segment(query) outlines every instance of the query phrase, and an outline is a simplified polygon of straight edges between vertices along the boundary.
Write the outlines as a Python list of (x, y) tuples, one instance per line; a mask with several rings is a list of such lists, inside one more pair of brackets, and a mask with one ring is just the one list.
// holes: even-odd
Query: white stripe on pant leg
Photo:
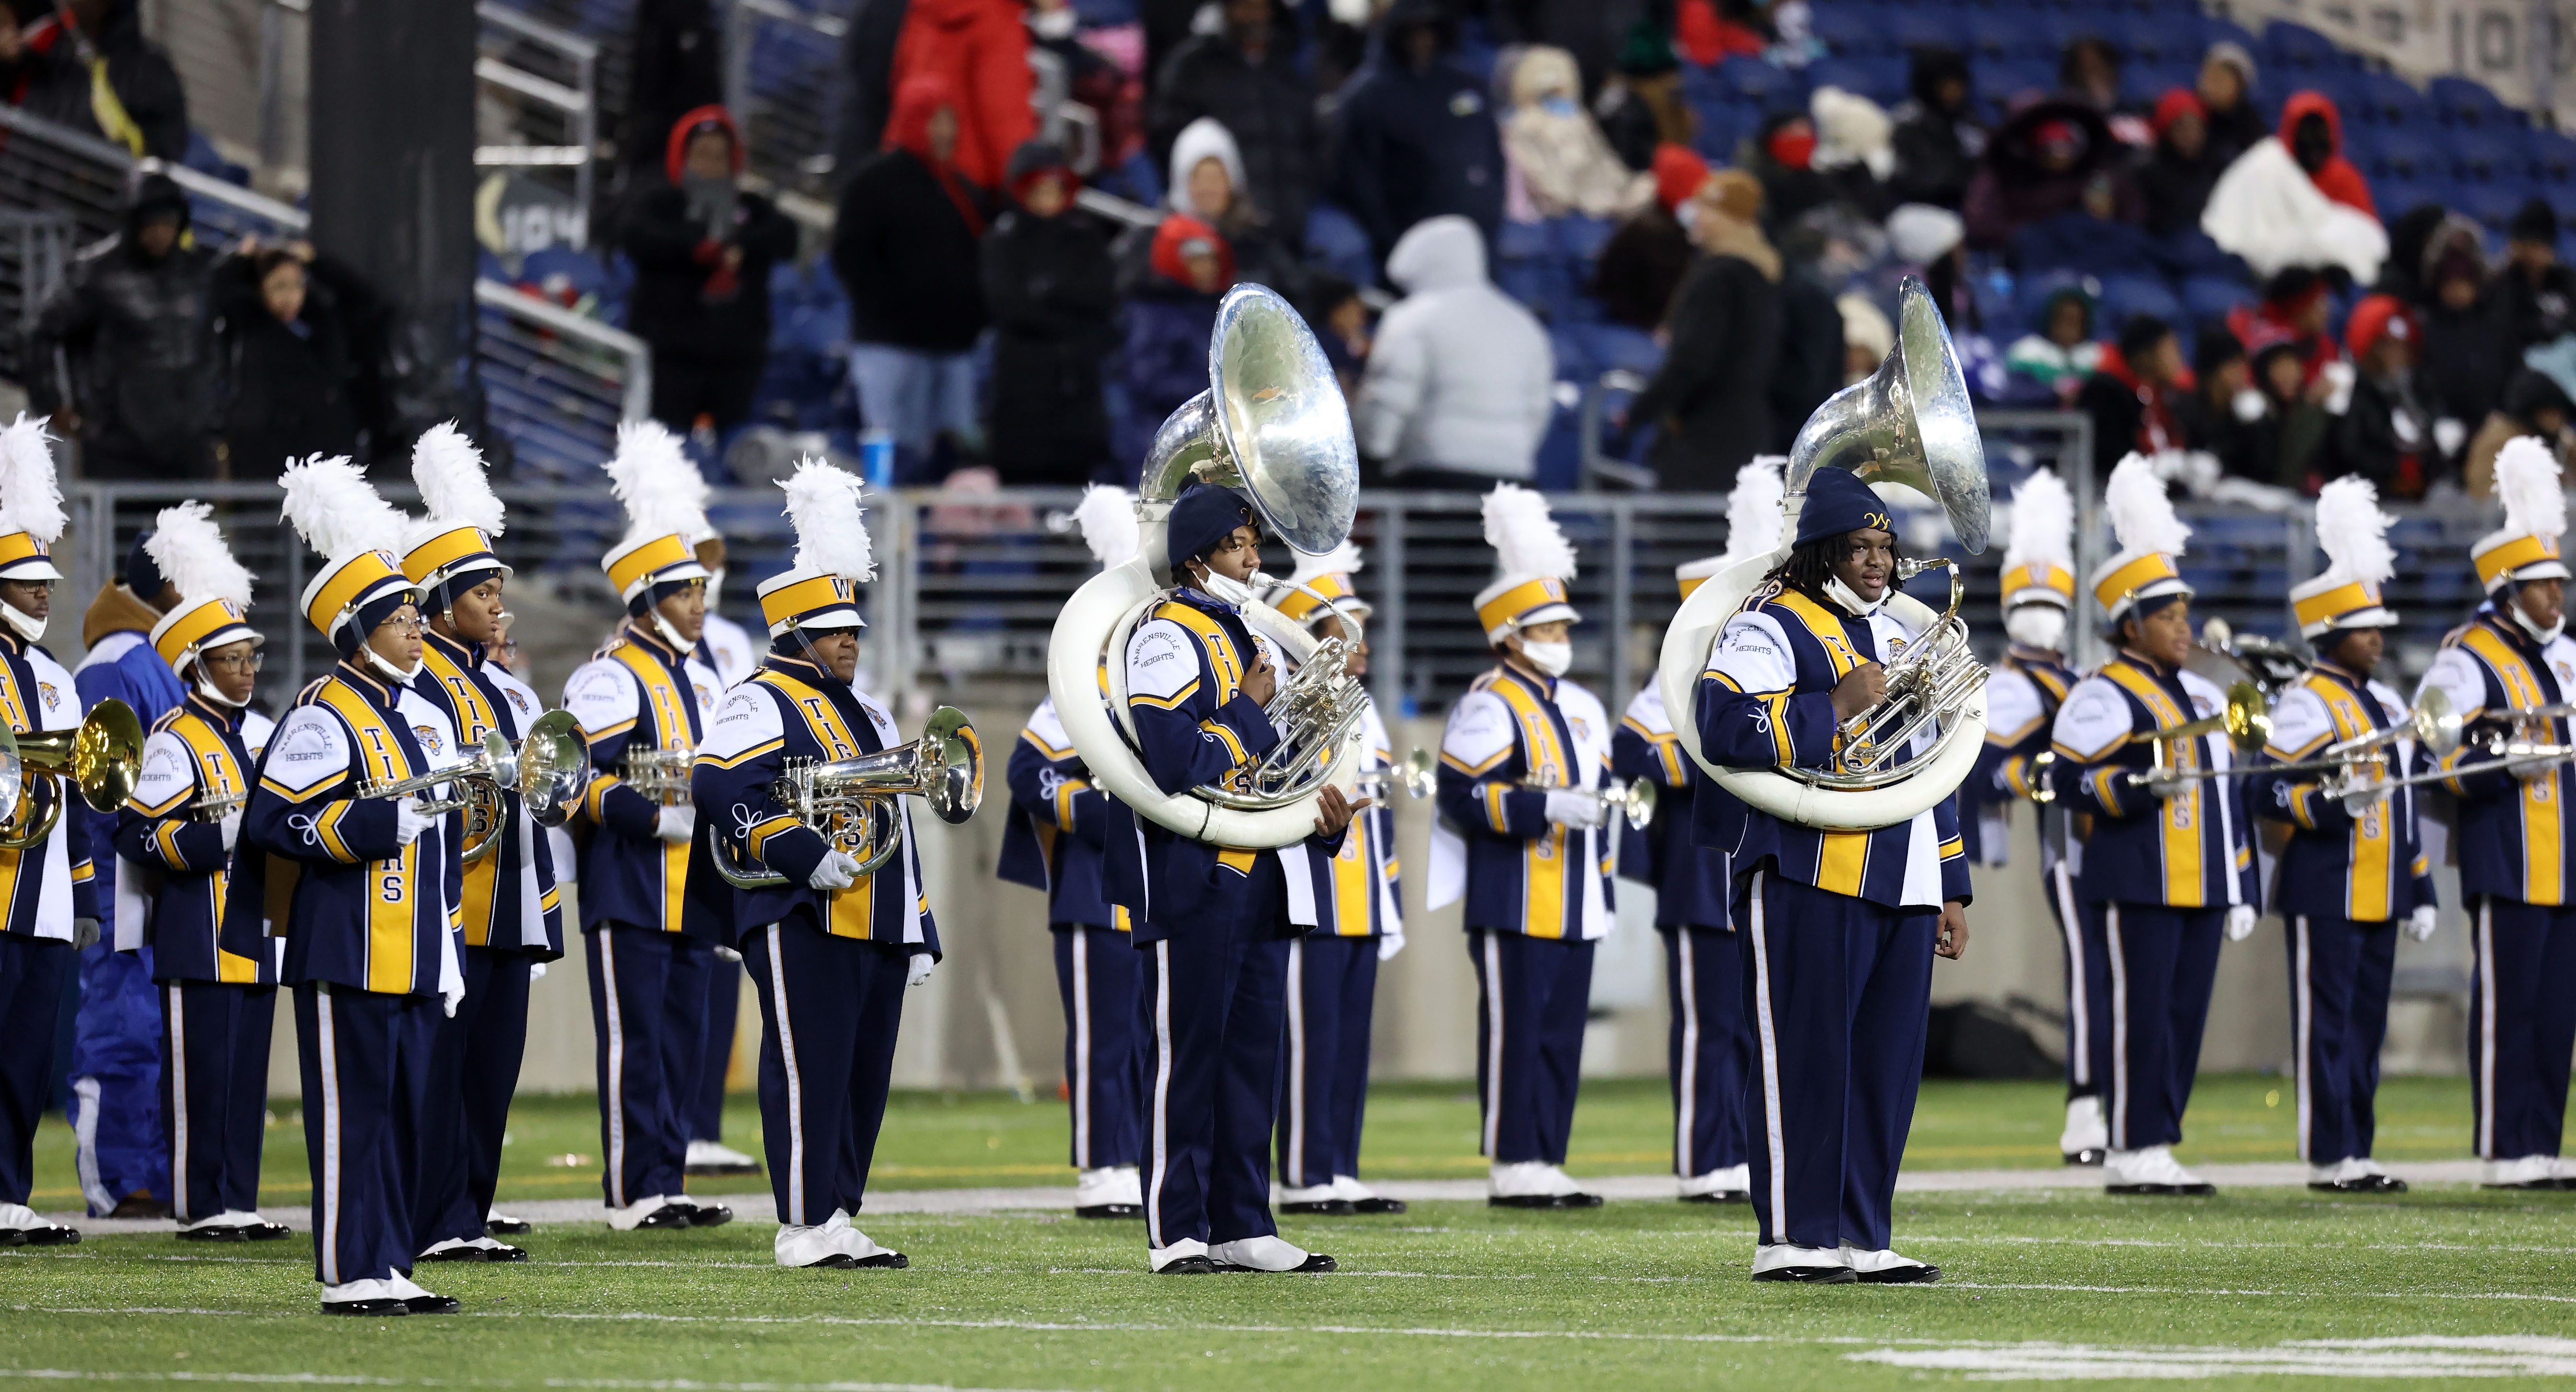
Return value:
[(1288, 1063), (1286, 1084), (1289, 1133), (1285, 1182), (1293, 1187), (1307, 1186), (1303, 1163), (1305, 1142), (1307, 1045), (1303, 992), (1304, 939), (1291, 939), (1286, 986)]
[(802, 1129), (801, 1081), (784, 983), (786, 971), (783, 961), (780, 925), (774, 922), (766, 928), (772, 976), (773, 1011), (776, 1017), (785, 1079), (790, 1151), (789, 1162), (788, 1213), (781, 1216), (783, 1222), (802, 1225), (809, 1223), (803, 1183), (805, 1141)]
[(624, 1184), (625, 1131), (623, 1112), (623, 1074), (625, 1045), (616, 971), (614, 929), (604, 927), (596, 930), (602, 971), (602, 996), (605, 1006), (608, 1057), (603, 1105), (608, 1129), (606, 1167), (611, 1193), (610, 1204), (622, 1208), (631, 1201)]
[(175, 1215), (182, 1223), (209, 1216), (194, 1213), (190, 1210), (188, 1164), (189, 1136), (189, 1108), (183, 995), (181, 986), (175, 982), (165, 985), (172, 1076), (170, 1118), (172, 1180), (171, 1195)]
[(2477, 941), (2479, 989), (2479, 1052), (2481, 1065), (2478, 1071), (2476, 1155), (2495, 1160), (2494, 1129), (2496, 1086), (2497, 1001), (2496, 968), (2492, 930), (2492, 897), (2481, 899)]
[(1156, 1053), (1151, 1146), (1152, 1150), (1152, 1176), (1147, 1193), (1146, 1215), (1149, 1232), (1149, 1246), (1156, 1248), (1167, 1246), (1162, 1229), (1160, 1197), (1168, 1167), (1168, 1106), (1173, 1057), (1170, 1021), (1170, 998), (1168, 938), (1154, 942), (1155, 989), (1154, 1018)]
[(1487, 930), (1484, 935), (1485, 981), (1489, 1022), (1487, 1052), (1487, 1085), (1482, 1150), (1488, 1160), (1498, 1162), (1499, 1115), (1502, 1107), (1503, 1085), (1504, 995), (1502, 990), (1498, 930)]
[(1691, 1142), (1695, 1127), (1696, 1052), (1699, 1044), (1699, 1024), (1693, 934), (1687, 926), (1676, 926), (1680, 993), (1683, 1010), (1679, 1098), (1676, 1110), (1675, 1166), (1677, 1175), (1686, 1179), (1694, 1175), (1694, 1156)]
[(324, 1146), (321, 1193), (317, 1197), (319, 1210), (317, 1243), (321, 1254), (322, 1281), (326, 1285), (344, 1284), (339, 1267), (337, 1247), (342, 1187), (342, 1115), (336, 1051), (337, 1046), (333, 996), (327, 985), (317, 989), (317, 1051), (321, 1067)]
[(1756, 975), (1756, 1010), (1763, 1079), (1763, 1098), (1771, 1196), (1772, 1238), (1774, 1243), (1787, 1242), (1785, 1130), (1782, 1119), (1778, 1052), (1767, 953), (1765, 888), (1768, 871), (1757, 871), (1753, 878), (1750, 920)]
[(2072, 1081), (2080, 1087), (2092, 1084), (2089, 1051), (2089, 999), (2085, 957), (2080, 921), (2071, 886), (2071, 876), (2063, 859), (2051, 871), (2057, 895), (2062, 934), (2065, 938), (2070, 966), (2068, 1011), (2069, 1051), (2072, 1062)]
[(2110, 1148), (2117, 1150), (2129, 1149), (2126, 1128), (2126, 1115), (2128, 1108), (2128, 1069), (2127, 1065), (2128, 1019), (2127, 983), (2118, 904), (2105, 905), (2107, 958), (2111, 981), (2112, 1035), (2112, 1104), (2109, 1109)]
[(2300, 915), (2293, 919), (2296, 959), (2293, 981), (2297, 1155), (2313, 1165), (2320, 1162), (2313, 1145), (2312, 1062), (2314, 997), (2311, 977), (2312, 965), (2310, 916)]
[(1077, 1169), (1093, 1168), (1090, 1142), (1092, 1067), (1091, 1010), (1089, 998), (1088, 955), (1089, 928), (1076, 923), (1069, 928), (1071, 940), (1073, 1015), (1075, 1070), (1072, 1092), (1073, 1147)]

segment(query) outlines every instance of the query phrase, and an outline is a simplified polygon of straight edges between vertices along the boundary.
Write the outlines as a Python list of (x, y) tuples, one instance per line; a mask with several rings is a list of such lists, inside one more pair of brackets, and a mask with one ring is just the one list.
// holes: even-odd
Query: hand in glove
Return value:
[(2229, 908), (2225, 921), (2225, 933), (2229, 942), (2241, 942), (2250, 936), (2254, 929), (2257, 918), (2256, 910), (2251, 905), (2237, 905)]
[(2170, 800), (2188, 792), (2193, 787), (2193, 780), (2172, 776), (2168, 774), (2152, 774), (2145, 779), (2143, 785), (2152, 796), (2162, 800)]
[(2438, 925), (2438, 910), (2433, 904), (2418, 905), (2411, 913), (2405, 925), (2405, 933), (2416, 942), (2424, 942), (2434, 935)]
[(1403, 950), (1406, 942), (1404, 934), (1399, 931), (1382, 935), (1378, 946), (1378, 960), (1382, 963), (1390, 961)]
[(833, 849), (816, 866), (809, 876), (809, 887), (818, 891), (837, 891), (849, 889), (860, 875), (859, 862), (847, 853)]
[(929, 979), (936, 964), (936, 959), (927, 952), (912, 954), (909, 959), (907, 979), (907, 987), (917, 987), (923, 984)]
[(1553, 790), (1546, 793), (1545, 816), (1549, 822), (1565, 826), (1598, 827), (1605, 819), (1605, 806), (1601, 800), (1585, 793), (1566, 790)]
[(429, 828), (439, 820), (436, 816), (422, 814), (413, 799), (405, 798), (396, 802), (398, 846), (411, 846)]
[(722, 946), (717, 946), (713, 949), (716, 956), (721, 960), (729, 962), (740, 963), (743, 959), (739, 951), (733, 948)]
[(74, 919), (72, 927), (72, 944), (76, 950), (85, 950), (101, 940), (101, 923), (96, 917), (80, 917)]
[(2343, 793), (2340, 799), (2348, 816), (2358, 819), (2388, 798), (2390, 790), (2382, 780), (2371, 778), (2356, 784)]
[(684, 843), (692, 838), (695, 820), (694, 806), (685, 804), (661, 808), (657, 814), (655, 832), (656, 838), (675, 843)]
[(227, 852), (233, 851), (236, 847), (243, 818), (243, 811), (237, 808), (221, 818), (217, 824), (220, 832), (222, 848)]

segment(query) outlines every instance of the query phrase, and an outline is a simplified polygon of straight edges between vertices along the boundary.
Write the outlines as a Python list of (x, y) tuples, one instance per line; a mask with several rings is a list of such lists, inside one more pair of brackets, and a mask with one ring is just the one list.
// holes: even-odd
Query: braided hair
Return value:
[(1835, 577), (1835, 566), (1849, 551), (1851, 532), (1830, 535), (1795, 547), (1786, 562), (1769, 577), (1822, 603), (1834, 603), (1826, 596), (1825, 585)]

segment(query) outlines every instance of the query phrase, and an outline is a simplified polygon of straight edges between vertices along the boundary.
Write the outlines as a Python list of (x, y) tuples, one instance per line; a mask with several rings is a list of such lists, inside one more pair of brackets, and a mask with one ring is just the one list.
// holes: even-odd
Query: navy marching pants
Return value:
[(2296, 1085), (2299, 1156), (2312, 1165), (2331, 1166), (2344, 1159), (2371, 1157), (2375, 1132), (2375, 1102), (2399, 924), (2297, 915), (2287, 925)]
[(2535, 1154), (2559, 1155), (2565, 1122), (2572, 1047), (2576, 1047), (2576, 907), (2531, 905), (2495, 896), (2481, 896), (2475, 904), (2469, 1045), (2476, 1153), (2484, 1159), (2509, 1160)]
[(738, 1032), (739, 1003), (743, 969), (741, 963), (718, 957), (712, 961), (708, 975), (708, 992), (704, 1018), (704, 1046), (695, 1093), (683, 1122), (687, 1140), (720, 1141), (726, 1088)]
[(584, 931), (596, 1038), (606, 1203), (622, 1208), (650, 1196), (680, 1196), (684, 1191), (686, 1116), (694, 1104), (696, 1082), (702, 1059), (707, 976), (715, 955), (710, 945), (678, 933), (613, 924)]
[(1278, 1164), (1282, 1184), (1301, 1188), (1329, 1184), (1336, 1175), (1356, 1176), (1367, 1089), (1374, 992), (1379, 964), (1380, 938), (1313, 934), (1290, 940), (1285, 991), (1287, 1014), (1278, 1135)]
[(1142, 1174), (1149, 1249), (1161, 1249), (1192, 1239), (1211, 1244), (1276, 1234), (1269, 1206), (1270, 1152), (1278, 1095), (1289, 942), (1277, 934), (1286, 910), (1278, 857), (1263, 854), (1237, 895), (1220, 895), (1201, 920), (1140, 946), (1142, 1005), (1149, 1033), (1146, 1156)]
[(1752, 1041), (1744, 1016), (1743, 959), (1733, 933), (1711, 928), (1658, 926), (1666, 957), (1671, 1022), (1668, 1040), (1669, 1075), (1675, 1110), (1674, 1163), (1676, 1176), (1687, 1179), (1747, 1163), (1744, 1097)]
[(305, 1128), (312, 1185), (317, 1280), (331, 1286), (410, 1271), (415, 1257), (409, 1196), (421, 1137), (419, 1124), (429, 1062), (442, 1010), (438, 996), (375, 993), (315, 983), (294, 987)]
[(1145, 1022), (1141, 1005), (1144, 962), (1127, 933), (1108, 928), (1069, 923), (1050, 924), (1056, 975), (1066, 1023), (1064, 1070), (1071, 1113), (1070, 1165), (1083, 1170), (1141, 1164), (1142, 1153)]
[(186, 1224), (229, 1212), (255, 1212), (264, 1138), (266, 1092), (277, 987), (175, 980), (162, 984), (161, 1108), (169, 1124), (171, 1196), (177, 1219)]
[(1465, 941), (1478, 977), (1478, 1078), (1482, 1120), (1480, 1153), (1493, 1163), (1543, 1162), (1560, 1165), (1565, 1159), (1575, 1106), (1595, 944), (1590, 940), (1540, 939), (1522, 933), (1470, 928)]
[(2092, 903), (2082, 909), (2102, 944), (2108, 985), (2103, 1004), (2108, 1017), (2093, 1064), (2102, 1085), (2110, 1149), (2127, 1152), (2181, 1141), (2181, 1122), (2192, 1090), (2222, 941), (2226, 908), (2176, 908), (2146, 904)]
[(68, 942), (0, 931), (0, 1203), (26, 1204), (32, 1192), (32, 1145), (41, 1114), (50, 1103), (54, 1060), (64, 996), (64, 982), (76, 955)]
[(419, 1155), (419, 1180), (414, 1201), (414, 1238), (420, 1250), (451, 1239), (469, 1241), (486, 1236), (485, 1219), (492, 1206), (508, 1116), (524, 1054), (529, 990), (529, 958), (520, 953), (468, 946), (461, 952), (466, 994), (455, 1016), (438, 1021), (427, 1082), (423, 1132), (429, 1139)]
[(1892, 1196), (1921, 1081), (1937, 911), (1892, 908), (1789, 881), (1764, 868), (1735, 902), (1746, 1014), (1755, 1037), (1757, 1065), (1746, 1095), (1748, 1128), (1763, 1132), (1748, 1159), (1760, 1243), (1876, 1251), (1890, 1247)]
[(838, 1210), (858, 1215), (886, 1104), (909, 964), (907, 946), (826, 935), (802, 917), (758, 929), (743, 940), (744, 965), (758, 987), (764, 1030), (759, 1066), (759, 1092), (767, 1166), (781, 1223), (817, 1226)]
[(2099, 1096), (2102, 1089), (2093, 1065), (2099, 1049), (2106, 1047), (2109, 1022), (2106, 1004), (2110, 977), (2100, 922), (2081, 911), (2075, 900), (2072, 871), (2063, 859), (2044, 876), (2050, 910), (2059, 930), (2064, 956), (2064, 983), (2066, 1006), (2065, 1068), (2068, 1100)]

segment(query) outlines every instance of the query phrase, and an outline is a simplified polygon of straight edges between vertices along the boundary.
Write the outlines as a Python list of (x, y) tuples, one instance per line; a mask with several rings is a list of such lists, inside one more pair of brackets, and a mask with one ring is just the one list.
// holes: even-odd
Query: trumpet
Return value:
[(2166, 764), (2166, 751), (2170, 743), (2223, 732), (2231, 746), (2241, 754), (2256, 754), (2269, 742), (2271, 727), (2268, 699), (2251, 681), (2239, 681), (2226, 688), (2224, 708), (2219, 713), (2153, 732), (2150, 769), (2128, 773), (2123, 785), (2131, 786), (2243, 775), (2249, 770), (2239, 767), (2219, 769), (2174, 769)]
[[(859, 875), (872, 874), (901, 848), (904, 826), (896, 799), (902, 795), (920, 796), (943, 822), (957, 825), (969, 819), (981, 801), (982, 756), (979, 738), (962, 711), (944, 705), (933, 712), (920, 738), (892, 749), (835, 760), (788, 759), (770, 792), (798, 821), (859, 862)], [(736, 889), (759, 890), (790, 885), (788, 878), (760, 866), (746, 869), (737, 842), (748, 829), (747, 823), (721, 838), (713, 862), (719, 874)], [(737, 805), (737, 818), (749, 816)]]
[[(2390, 779), (2366, 777), (2361, 764), (2344, 765), (2341, 776), (2329, 781), (2321, 790), (2331, 797), (2344, 798), (2359, 794), (2375, 795), (2390, 790), (2446, 781), (2466, 776), (2576, 758), (2576, 745), (2547, 743), (2515, 738), (2498, 730), (2479, 742), (2491, 758), (2457, 767)], [(2546, 707), (2514, 714), (2531, 715)]]
[[(129, 799), (140, 770), (145, 735), (132, 708), (112, 697), (95, 706), (76, 729), (18, 734), (0, 723), (0, 804), (12, 809), (0, 827), (0, 849), (21, 850), (35, 846), (54, 830), (65, 802), (62, 795), (32, 796), (30, 778), (67, 779), (86, 805), (98, 812), (112, 811)], [(41, 812), (30, 805), (42, 802)]]
[(685, 749), (630, 749), (620, 761), (619, 777), (628, 787), (663, 806), (688, 805), (691, 798), (691, 774), (695, 757), (693, 751)]
[(210, 792), (202, 794), (189, 804), (187, 811), (190, 820), (203, 823), (219, 822), (245, 806), (249, 795), (247, 788), (228, 792)]
[(1655, 815), (1658, 797), (1655, 783), (1643, 780), (1624, 783), (1612, 779), (1599, 790), (1562, 787), (1524, 780), (1520, 786), (1553, 792), (1571, 792), (1593, 799), (1604, 807), (1605, 811), (1617, 813), (1638, 829), (1643, 830), (1651, 826)]
[[(496, 849), (506, 822), (505, 792), (518, 792), (540, 825), (561, 825), (589, 781), (588, 747), (576, 718), (567, 710), (553, 710), (540, 716), (516, 749), (500, 731), (488, 732), (476, 754), (464, 764), (398, 780), (371, 780), (361, 784), (357, 796), (369, 799), (422, 797), (414, 810), (428, 817), (465, 809), (468, 818), (462, 858), (468, 863), (478, 862)], [(444, 795), (434, 791), (443, 785), (452, 790)]]
[(1363, 773), (1354, 781), (1355, 796), (1375, 799), (1383, 804), (1399, 787), (1415, 800), (1432, 796), (1436, 789), (1436, 758), (1428, 749), (1418, 747), (1411, 751), (1401, 768), (1392, 767)]

